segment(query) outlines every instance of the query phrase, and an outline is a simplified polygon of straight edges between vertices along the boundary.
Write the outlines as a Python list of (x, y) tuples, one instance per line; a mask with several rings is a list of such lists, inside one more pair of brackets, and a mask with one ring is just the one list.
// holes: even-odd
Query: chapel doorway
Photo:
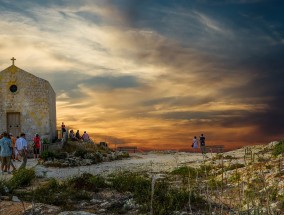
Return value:
[(19, 135), (20, 135), (20, 131), (21, 127), (20, 122), (20, 113), (18, 112), (9, 112), (11, 113), (7, 113), (7, 131), (8, 133), (12, 133), (15, 137)]

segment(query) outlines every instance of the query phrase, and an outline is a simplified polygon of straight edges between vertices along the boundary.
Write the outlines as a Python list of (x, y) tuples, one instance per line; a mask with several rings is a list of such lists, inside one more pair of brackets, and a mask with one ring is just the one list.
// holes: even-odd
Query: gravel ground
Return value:
[[(84, 166), (64, 168), (59, 168), (45, 167), (41, 165), (38, 165), (36, 160), (32, 159), (28, 159), (27, 168), (35, 167), (36, 173), (37, 175), (49, 178), (57, 178), (62, 179), (78, 175), (84, 173), (89, 173), (97, 175), (101, 175), (105, 176), (111, 173), (122, 171), (141, 171), (154, 172), (156, 173), (172, 171), (175, 168), (187, 164), (194, 166), (199, 165), (203, 160), (203, 156), (199, 153), (177, 152), (150, 152), (146, 153), (131, 153), (130, 158), (126, 159), (109, 162), (104, 162), (93, 165), (88, 166)], [(225, 153), (225, 154), (229, 154), (237, 157), (242, 156), (244, 149), (237, 150)], [(10, 178), (11, 176), (6, 173), (0, 176), (5, 178)], [(21, 162), (15, 161), (14, 163), (18, 169), (19, 165), (20, 167)], [(209, 158), (212, 156), (209, 152), (208, 156)]]
[(40, 165), (36, 165), (36, 171), (38, 175), (44, 176), (50, 178), (60, 178), (62, 179), (78, 175), (84, 173), (89, 173), (97, 175), (108, 175), (108, 174), (120, 171), (138, 171), (157, 172), (161, 172), (170, 171), (179, 166), (184, 164), (193, 162), (195, 163), (202, 162), (202, 154), (185, 153), (181, 152), (179, 153), (168, 154), (156, 153), (147, 153), (149, 154), (134, 153), (130, 155), (130, 158), (126, 159), (109, 162), (105, 162), (93, 165), (87, 166), (74, 167), (64, 168), (47, 168)]

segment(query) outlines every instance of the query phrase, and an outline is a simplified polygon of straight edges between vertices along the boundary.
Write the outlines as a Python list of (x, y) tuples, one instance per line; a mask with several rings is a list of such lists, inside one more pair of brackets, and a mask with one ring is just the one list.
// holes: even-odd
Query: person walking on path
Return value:
[(37, 159), (40, 152), (40, 142), (41, 140), (39, 135), (37, 133), (33, 140), (33, 147), (34, 157), (35, 161)]
[(195, 135), (192, 142), (192, 147), (194, 151), (194, 153), (196, 153), (198, 148), (198, 141)]
[(201, 133), (200, 140), (200, 144), (201, 152), (203, 155), (203, 156), (207, 157), (206, 154), (206, 149), (205, 140), (205, 136), (202, 134)]
[(21, 133), (20, 138), (19, 137), (16, 141), (16, 146), (19, 153), (23, 160), (21, 165), (19, 169), (24, 168), (26, 167), (27, 160), (28, 150), (27, 142), (25, 138), (25, 133)]
[(11, 174), (10, 169), (10, 164), (12, 153), (12, 144), (11, 139), (8, 138), (8, 133), (6, 132), (3, 133), (3, 137), (0, 141), (0, 145), (1, 151), (0, 149), (1, 163), (1, 173), (4, 174), (4, 172), (8, 171), (8, 174)]

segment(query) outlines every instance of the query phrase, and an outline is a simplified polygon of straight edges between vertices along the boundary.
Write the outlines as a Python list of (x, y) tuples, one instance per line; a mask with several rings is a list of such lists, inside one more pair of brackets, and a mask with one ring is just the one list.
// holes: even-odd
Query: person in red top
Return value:
[(34, 159), (38, 159), (37, 158), (39, 154), (40, 148), (40, 138), (38, 134), (37, 133), (33, 140), (33, 144), (34, 142), (33, 147), (34, 155)]

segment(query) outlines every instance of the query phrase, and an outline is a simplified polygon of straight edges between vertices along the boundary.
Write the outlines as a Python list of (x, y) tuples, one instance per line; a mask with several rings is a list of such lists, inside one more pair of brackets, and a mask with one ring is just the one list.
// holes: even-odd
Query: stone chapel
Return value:
[(6, 131), (13, 134), (15, 137), (19, 135), (19, 133), (24, 132), (28, 141), (32, 140), (37, 132), (42, 138), (46, 138), (51, 142), (56, 136), (56, 94), (49, 82), (19, 68), (14, 65), (15, 58), (12, 58), (12, 65), (0, 72), (0, 132)]

